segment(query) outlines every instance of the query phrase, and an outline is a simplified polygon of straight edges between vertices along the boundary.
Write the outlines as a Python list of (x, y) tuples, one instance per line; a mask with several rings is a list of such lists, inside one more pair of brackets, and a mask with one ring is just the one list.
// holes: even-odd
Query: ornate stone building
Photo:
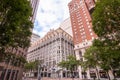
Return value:
[[(58, 72), (56, 71), (60, 68), (56, 65), (63, 60), (66, 60), (67, 56), (70, 55), (74, 55), (74, 51), (73, 40), (71, 36), (63, 30), (60, 28), (56, 29), (58, 30), (51, 30), (42, 38), (29, 48), (28, 54), (27, 57), (28, 62), (36, 60), (39, 60), (41, 63), (42, 66), (44, 64), (45, 66), (43, 70), (42, 68), (42, 72), (41, 75), (45, 77), (52, 77), (54, 72)], [(67, 70), (64, 70), (60, 72), (60, 76), (63, 77), (70, 77), (68, 73), (67, 75)], [(34, 75), (30, 73), (29, 75), (35, 76)]]

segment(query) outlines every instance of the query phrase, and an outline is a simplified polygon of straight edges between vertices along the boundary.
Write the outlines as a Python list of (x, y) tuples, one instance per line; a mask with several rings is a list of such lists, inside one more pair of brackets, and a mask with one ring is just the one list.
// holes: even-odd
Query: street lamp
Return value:
[(55, 78), (55, 74), (56, 68), (54, 67), (50, 70), (52, 70), (52, 77)]
[[(52, 77), (55, 78), (55, 76), (58, 76), (58, 78), (60, 80), (61, 76), (59, 75), (60, 71), (63, 69), (58, 67), (54, 67), (52, 69), (53, 74), (56, 74)], [(56, 75), (57, 74), (57, 75)]]
[(56, 71), (58, 74), (58, 79), (60, 80), (61, 76), (60, 75), (60, 71), (63, 69), (58, 67)]
[(41, 65), (39, 63), (38, 68), (38, 80), (41, 80)]
[(45, 65), (40, 65), (39, 63), (38, 68), (38, 80), (41, 80), (41, 69), (45, 67)]

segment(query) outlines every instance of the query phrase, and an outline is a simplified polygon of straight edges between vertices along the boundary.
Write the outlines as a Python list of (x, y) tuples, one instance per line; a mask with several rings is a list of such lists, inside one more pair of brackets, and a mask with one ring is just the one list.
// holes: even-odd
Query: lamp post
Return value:
[(56, 71), (58, 75), (58, 79), (60, 80), (61, 76), (60, 75), (60, 71), (63, 69), (58, 67)]
[(52, 77), (55, 78), (55, 72), (56, 68), (54, 66), (52, 69)]
[(38, 80), (41, 80), (41, 69), (45, 67), (45, 65), (40, 65), (39, 63), (38, 68)]
[(58, 75), (58, 80), (60, 80), (61, 77), (60, 74), (59, 74), (62, 69), (63, 68), (56, 67), (54, 67), (51, 69), (53, 74), (53, 78), (57, 77)]
[(41, 65), (39, 63), (38, 68), (38, 80), (41, 80)]

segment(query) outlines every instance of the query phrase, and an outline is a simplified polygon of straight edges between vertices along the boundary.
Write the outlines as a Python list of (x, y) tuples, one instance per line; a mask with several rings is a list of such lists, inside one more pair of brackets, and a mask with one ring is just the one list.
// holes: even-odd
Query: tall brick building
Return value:
[[(73, 0), (68, 4), (69, 10), (71, 21), (72, 28), (73, 34), (74, 44), (75, 48), (74, 48), (76, 56), (77, 59), (83, 61), (84, 61), (84, 60), (83, 56), (86, 48), (90, 46), (92, 43), (93, 39), (97, 38), (97, 34), (96, 36), (92, 29), (92, 23), (91, 14), (94, 9), (95, 5), (95, 1), (93, 0)], [(88, 79), (92, 78), (90, 76), (90, 71), (86, 71), (84, 75), (83, 72), (83, 71), (81, 66), (80, 65), (78, 69), (79, 71), (79, 76), (81, 79), (86, 78), (90, 78)]]
[(92, 25), (90, 11), (92, 11), (95, 5), (93, 0), (85, 0), (87, 1), (83, 0), (73, 0), (69, 3), (68, 7), (69, 5), (70, 15), (71, 21), (73, 33), (74, 41), (75, 44), (83, 43), (83, 42), (91, 40), (95, 38), (96, 36), (92, 30), (91, 27), (92, 29)]
[[(72, 29), (73, 32), (74, 44), (75, 47), (74, 47), (76, 58), (81, 61), (85, 61), (84, 56), (83, 58), (86, 48), (87, 48), (92, 45), (92, 41), (96, 38), (97, 38), (97, 35), (93, 32), (92, 27), (92, 20), (91, 15), (94, 9), (95, 5), (95, 2), (98, 0), (73, 0), (68, 4), (71, 21)], [(108, 76), (106, 72), (98, 66), (97, 66), (95, 70), (95, 68), (90, 68), (85, 71), (83, 69), (80, 65), (78, 68), (79, 73), (79, 77), (80, 79), (84, 79), (85, 78), (90, 79), (94, 78), (94, 77), (98, 79), (98, 77), (102, 80), (104, 80), (108, 78)], [(109, 71), (108, 75), (109, 74), (111, 79), (114, 79), (114, 76), (118, 76), (115, 78), (118, 80), (120, 80), (119, 77), (115, 71), (114, 72), (110, 71)], [(96, 69), (98, 69), (98, 73), (97, 75), (97, 71)]]

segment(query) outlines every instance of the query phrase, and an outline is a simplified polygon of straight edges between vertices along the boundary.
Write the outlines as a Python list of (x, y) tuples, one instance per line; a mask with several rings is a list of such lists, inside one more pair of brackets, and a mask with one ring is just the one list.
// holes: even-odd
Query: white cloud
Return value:
[(49, 30), (54, 28), (54, 29), (58, 28), (61, 22), (65, 19), (69, 17), (68, 3), (72, 0), (48, 0), (50, 1), (46, 0), (40, 0), (40, 2), (36, 18), (35, 25), (33, 31), (33, 32), (39, 34), (42, 38)]

